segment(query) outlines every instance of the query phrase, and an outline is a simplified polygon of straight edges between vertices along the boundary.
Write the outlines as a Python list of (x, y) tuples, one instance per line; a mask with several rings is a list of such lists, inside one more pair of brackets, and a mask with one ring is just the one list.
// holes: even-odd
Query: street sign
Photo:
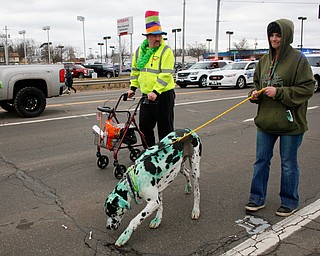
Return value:
[(122, 18), (117, 20), (117, 26), (118, 36), (126, 35), (129, 34), (133, 34), (133, 17), (125, 17), (127, 18)]

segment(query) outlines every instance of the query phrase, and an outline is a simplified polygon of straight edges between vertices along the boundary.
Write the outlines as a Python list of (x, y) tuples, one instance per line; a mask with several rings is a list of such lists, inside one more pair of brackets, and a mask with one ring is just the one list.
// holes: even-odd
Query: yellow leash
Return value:
[[(181, 137), (171, 143), (172, 144), (180, 141), (186, 137), (191, 135), (193, 133), (201, 129), (221, 117), (238, 107), (252, 98), (252, 96), (251, 96), (247, 98), (229, 109), (225, 111), (219, 115), (210, 120), (202, 125), (193, 130)], [(257, 92), (260, 93), (264, 91), (265, 89), (266, 88), (263, 88)]]

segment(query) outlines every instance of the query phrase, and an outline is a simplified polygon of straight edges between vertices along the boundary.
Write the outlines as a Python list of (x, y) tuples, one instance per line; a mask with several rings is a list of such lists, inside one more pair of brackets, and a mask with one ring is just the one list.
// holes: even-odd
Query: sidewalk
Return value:
[(308, 255), (313, 256), (320, 255), (320, 198), (318, 200), (288, 217), (271, 227), (266, 231), (256, 235), (254, 235), (250, 238), (224, 254), (224, 256), (262, 255)]

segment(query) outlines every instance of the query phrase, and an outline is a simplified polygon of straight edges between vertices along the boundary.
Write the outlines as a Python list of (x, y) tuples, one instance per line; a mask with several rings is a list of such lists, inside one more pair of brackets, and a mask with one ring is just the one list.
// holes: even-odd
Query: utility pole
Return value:
[(5, 61), (6, 65), (9, 65), (9, 61), (8, 46), (8, 32), (9, 28), (8, 30), (7, 26), (4, 26), (6, 27), (2, 30), (5, 30), (5, 43), (4, 47), (5, 55)]
[(182, 70), (184, 69), (184, 65), (185, 49), (185, 8), (186, 2), (187, 1), (183, 0), (183, 24), (182, 39)]
[(218, 48), (219, 34), (219, 25), (220, 19), (219, 21), (220, 13), (220, 4), (221, 0), (217, 0), (217, 8), (216, 25), (216, 30), (215, 47), (215, 59), (218, 59), (218, 54), (219, 46)]

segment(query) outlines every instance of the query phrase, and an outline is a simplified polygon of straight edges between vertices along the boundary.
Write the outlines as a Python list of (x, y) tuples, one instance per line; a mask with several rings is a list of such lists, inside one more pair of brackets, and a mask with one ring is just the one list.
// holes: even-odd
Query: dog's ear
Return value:
[(124, 209), (128, 209), (129, 210), (131, 209), (130, 204), (130, 203), (122, 198), (119, 198), (118, 204), (119, 206), (120, 207)]

